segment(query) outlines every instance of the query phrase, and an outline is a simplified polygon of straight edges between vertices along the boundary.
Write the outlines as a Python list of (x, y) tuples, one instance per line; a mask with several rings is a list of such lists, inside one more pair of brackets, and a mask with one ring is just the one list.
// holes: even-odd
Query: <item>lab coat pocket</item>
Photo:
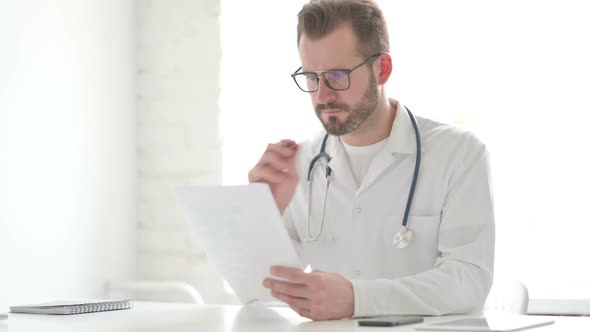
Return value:
[(394, 244), (394, 238), (401, 228), (403, 216), (396, 216), (391, 218), (392, 222), (385, 225), (382, 239), (383, 243), (383, 253), (386, 255), (385, 260), (392, 263), (386, 265), (384, 273), (389, 275), (393, 274), (397, 277), (418, 273), (430, 269), (434, 266), (434, 261), (439, 254), (438, 249), (438, 233), (440, 222), (440, 215), (435, 216), (409, 216), (407, 226), (413, 233), (413, 237), (407, 247), (403, 248), (397, 248)]

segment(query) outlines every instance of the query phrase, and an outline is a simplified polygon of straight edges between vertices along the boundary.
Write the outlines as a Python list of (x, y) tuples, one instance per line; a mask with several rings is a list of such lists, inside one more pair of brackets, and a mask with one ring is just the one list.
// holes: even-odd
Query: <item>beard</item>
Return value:
[[(369, 81), (369, 85), (366, 90), (361, 101), (352, 107), (347, 104), (334, 103), (320, 104), (315, 106), (316, 115), (329, 135), (340, 136), (348, 134), (357, 129), (374, 111), (378, 103), (377, 85), (374, 76), (372, 76)], [(321, 119), (321, 111), (327, 109), (338, 109), (349, 114), (347, 118), (342, 122), (337, 116), (329, 116), (326, 122)]]

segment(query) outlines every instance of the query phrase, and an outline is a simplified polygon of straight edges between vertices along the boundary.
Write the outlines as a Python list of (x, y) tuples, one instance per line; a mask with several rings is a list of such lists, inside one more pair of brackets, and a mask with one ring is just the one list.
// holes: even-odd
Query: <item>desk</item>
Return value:
[[(52, 332), (71, 331), (82, 332), (119, 332), (176, 332), (225, 331), (230, 332), (253, 331), (283, 331), (306, 332), (319, 331), (323, 332), (370, 331), (374, 332), (389, 331), (414, 331), (414, 325), (395, 328), (358, 327), (356, 320), (346, 320), (313, 322), (300, 316), (288, 308), (267, 308), (255, 306), (224, 306), (138, 302), (133, 309), (89, 314), (66, 316), (11, 314), (9, 319), (0, 323), (0, 332), (31, 332), (35, 331)], [(556, 322), (554, 324), (527, 331), (544, 332), (557, 331), (561, 332), (590, 331), (590, 317), (554, 317)], [(427, 322), (452, 319), (448, 316), (427, 318)]]

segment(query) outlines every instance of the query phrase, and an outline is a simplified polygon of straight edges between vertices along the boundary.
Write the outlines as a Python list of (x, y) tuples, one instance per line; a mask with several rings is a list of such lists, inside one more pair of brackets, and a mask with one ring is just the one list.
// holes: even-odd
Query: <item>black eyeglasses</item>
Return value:
[(327, 86), (331, 89), (337, 91), (342, 91), (348, 89), (350, 86), (350, 76), (353, 71), (377, 58), (382, 53), (377, 53), (364, 61), (360, 64), (350, 69), (338, 69), (328, 70), (320, 73), (310, 72), (299, 72), (302, 68), (297, 69), (291, 76), (300, 89), (305, 92), (314, 92), (318, 90), (320, 75)]

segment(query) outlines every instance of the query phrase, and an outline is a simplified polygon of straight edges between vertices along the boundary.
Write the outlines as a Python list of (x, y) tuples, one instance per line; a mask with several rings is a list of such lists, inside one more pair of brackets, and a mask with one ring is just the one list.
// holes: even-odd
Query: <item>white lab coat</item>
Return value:
[[(410, 314), (437, 315), (474, 312), (481, 310), (492, 283), (494, 252), (494, 220), (487, 148), (473, 135), (456, 127), (416, 117), (422, 140), (422, 162), (408, 224), (416, 236), (407, 248), (399, 249), (392, 245), (394, 235), (399, 231), (412, 179), (416, 153), (415, 135), (407, 110), (400, 104), (390, 135), (383, 149), (376, 155), (358, 188), (339, 139), (333, 136), (328, 139), (326, 151), (332, 158), (329, 164), (333, 172), (326, 204), (323, 232), (315, 242), (304, 241), (308, 236), (307, 216), (309, 195), (307, 173), (310, 161), (319, 152), (324, 133), (299, 147), (298, 170), (301, 179), (294, 196), (282, 217), (303, 261), (314, 269), (341, 274), (352, 282), (354, 294), (354, 315)], [(312, 213), (311, 224), (312, 236), (318, 233), (326, 187), (325, 166), (318, 165), (312, 180)]]

